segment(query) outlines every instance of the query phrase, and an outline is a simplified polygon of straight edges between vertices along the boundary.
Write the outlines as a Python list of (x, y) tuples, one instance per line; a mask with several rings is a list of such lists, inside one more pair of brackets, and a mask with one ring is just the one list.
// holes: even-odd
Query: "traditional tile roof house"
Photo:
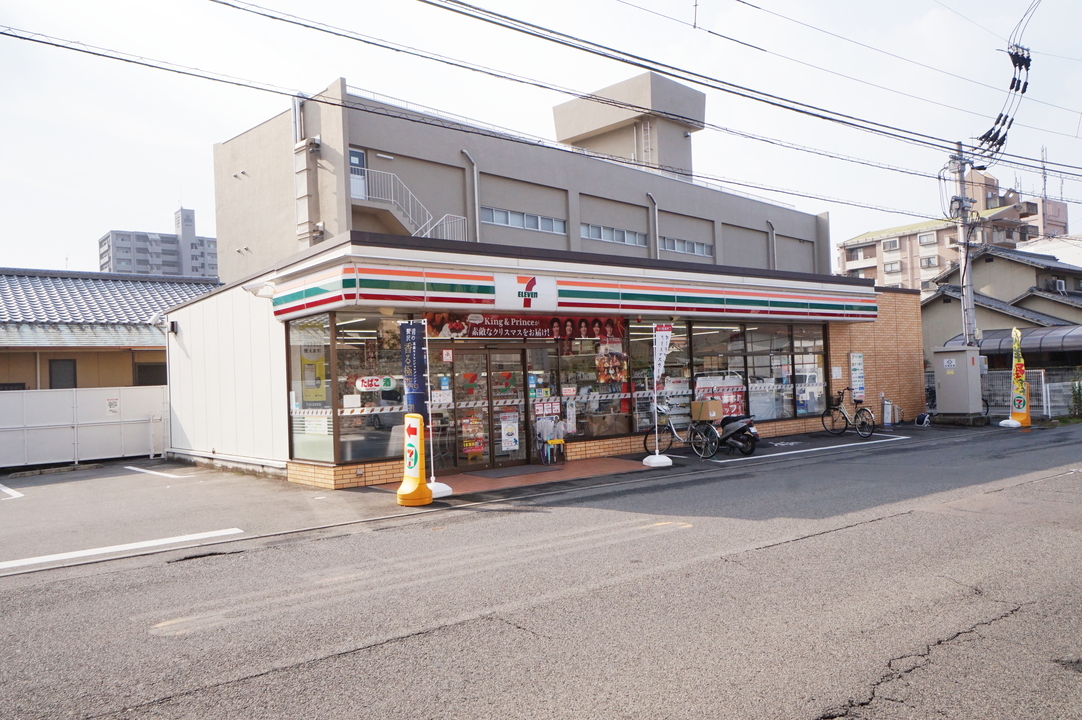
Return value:
[(0, 389), (11, 390), (68, 387), (102, 387), (165, 383), (165, 329), (157, 319), (167, 309), (210, 291), (219, 284), (215, 278), (185, 278), (60, 271), (0, 268)]

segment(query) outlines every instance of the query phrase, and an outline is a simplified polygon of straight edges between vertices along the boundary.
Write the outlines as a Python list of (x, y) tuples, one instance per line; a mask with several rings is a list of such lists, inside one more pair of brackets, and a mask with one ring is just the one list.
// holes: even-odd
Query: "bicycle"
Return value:
[(860, 407), (863, 401), (858, 399), (853, 399), (853, 402), (857, 407), (852, 417), (844, 406), (844, 396), (847, 391), (852, 392), (852, 388), (847, 387), (837, 392), (837, 402), (823, 411), (822, 418), (823, 425), (827, 432), (836, 435), (841, 435), (851, 426), (855, 428), (859, 436), (863, 438), (871, 437), (875, 430), (874, 414), (868, 408)]
[(713, 457), (718, 449), (719, 436), (715, 428), (709, 422), (690, 422), (687, 428), (687, 434), (683, 437), (673, 424), (670, 414), (670, 407), (659, 403), (655, 406), (658, 414), (666, 416), (666, 423), (644, 436), (644, 448), (648, 454), (665, 453), (669, 450), (675, 440), (690, 446), (700, 459)]

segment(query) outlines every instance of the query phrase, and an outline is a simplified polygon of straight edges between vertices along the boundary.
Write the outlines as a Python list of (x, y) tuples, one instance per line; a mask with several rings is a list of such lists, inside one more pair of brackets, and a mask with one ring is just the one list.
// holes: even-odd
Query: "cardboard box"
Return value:
[(725, 416), (723, 400), (706, 400), (704, 401), (695, 401), (691, 402), (691, 416), (694, 421), (706, 421), (706, 422), (718, 420)]

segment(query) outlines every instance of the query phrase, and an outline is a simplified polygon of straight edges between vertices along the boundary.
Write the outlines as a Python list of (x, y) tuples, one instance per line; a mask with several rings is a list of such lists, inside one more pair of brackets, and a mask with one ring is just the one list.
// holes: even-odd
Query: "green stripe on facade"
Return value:
[(566, 290), (561, 289), (557, 291), (559, 298), (601, 299), (620, 300), (620, 293), (616, 292), (589, 291), (571, 290)]
[(449, 283), (430, 283), (427, 283), (427, 289), (431, 291), (470, 294), (482, 294), (495, 295), (495, 285), (480, 285)]
[(670, 304), (675, 302), (676, 295), (663, 295), (640, 293), (627, 293), (621, 292), (620, 300), (625, 301), (648, 302), (654, 302)]
[(277, 297), (272, 300), (272, 306), (277, 306), (291, 303), (330, 292), (337, 292), (341, 290), (343, 286), (340, 282), (335, 281), (330, 283), (293, 292), (281, 297)]

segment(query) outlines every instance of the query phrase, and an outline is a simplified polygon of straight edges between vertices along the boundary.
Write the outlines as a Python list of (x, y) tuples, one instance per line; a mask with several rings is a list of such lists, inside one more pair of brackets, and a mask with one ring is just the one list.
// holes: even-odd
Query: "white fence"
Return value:
[[(1047, 383), (1044, 369), (1026, 370), (1026, 381), (1029, 386), (1029, 399), (1031, 416), (1048, 418), (1069, 414), (1070, 390), (1070, 383)], [(1012, 380), (1013, 372), (1009, 370), (991, 370), (981, 378), (981, 391), (983, 400), (987, 402), (990, 416), (1009, 416), (1013, 390)], [(925, 372), (926, 398), (934, 397), (935, 380), (934, 372)]]
[(168, 396), (166, 386), (129, 387), (12, 391), (0, 392), (0, 467), (87, 461), (103, 458), (162, 455), (168, 433)]

